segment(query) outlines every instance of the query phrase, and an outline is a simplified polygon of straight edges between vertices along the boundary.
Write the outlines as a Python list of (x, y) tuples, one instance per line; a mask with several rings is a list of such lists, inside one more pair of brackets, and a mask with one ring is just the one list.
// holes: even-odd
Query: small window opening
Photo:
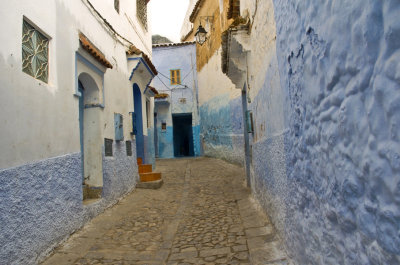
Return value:
[(178, 69), (173, 69), (175, 70), (170, 70), (171, 84), (172, 85), (177, 85), (181, 84), (181, 77), (180, 70)]
[(48, 84), (48, 57), (49, 39), (24, 19), (23, 21), (22, 40), (22, 70), (33, 77), (42, 81)]
[(105, 138), (104, 140), (105, 150), (105, 156), (113, 156), (113, 151), (112, 149), (113, 141), (114, 140)]

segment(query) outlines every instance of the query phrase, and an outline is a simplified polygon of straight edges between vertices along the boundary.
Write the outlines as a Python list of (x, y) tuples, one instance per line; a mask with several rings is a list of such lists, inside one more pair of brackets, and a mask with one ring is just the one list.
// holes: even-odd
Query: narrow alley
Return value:
[(2, 2), (0, 13), (1, 50), (0, 63), (0, 265), (125, 264), (153, 264), (400, 265), (400, 0), (335, 0), (319, 1), (285, 0), (23, 0)]
[(157, 170), (163, 173), (164, 185), (159, 190), (137, 189), (128, 195), (117, 204), (95, 218), (83, 228), (74, 234), (46, 260), (44, 264), (165, 264), (289, 264), (283, 251), (282, 251), (273, 227), (264, 214), (256, 209), (256, 204), (251, 200), (250, 190), (245, 187), (243, 168), (216, 159), (206, 158), (162, 160), (157, 161)]

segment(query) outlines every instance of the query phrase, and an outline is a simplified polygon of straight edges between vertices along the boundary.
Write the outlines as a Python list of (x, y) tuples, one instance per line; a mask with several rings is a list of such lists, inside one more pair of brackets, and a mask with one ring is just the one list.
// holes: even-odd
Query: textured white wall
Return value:
[[(8, 2), (0, 11), (0, 24), (2, 48), (0, 52), (1, 88), (0, 121), (2, 125), (0, 132), (0, 146), (2, 150), (0, 157), (0, 168), (5, 168), (60, 155), (80, 151), (79, 136), (78, 107), (78, 98), (74, 96), (75, 90), (75, 53), (79, 47), (78, 32), (82, 32), (104, 53), (106, 58), (113, 64), (114, 68), (107, 70), (104, 79), (105, 106), (104, 113), (104, 122), (101, 126), (104, 131), (104, 137), (114, 139), (114, 112), (124, 114), (124, 133), (126, 138), (130, 138), (130, 117), (128, 112), (133, 110), (133, 102), (132, 89), (128, 79), (131, 69), (127, 68), (125, 47), (110, 35), (94, 16), (83, 0), (65, 1), (46, 1)], [(49, 48), (49, 84), (36, 80), (22, 71), (22, 54), (21, 41), (23, 16), (25, 16), (51, 38)], [(91, 1), (97, 10), (109, 21), (118, 32), (145, 52), (151, 55), (151, 35), (148, 31), (146, 34), (136, 20), (136, 1), (121, 1), (121, 11), (119, 15), (114, 9), (112, 1)], [(134, 26), (129, 22), (128, 18), (133, 22)]]

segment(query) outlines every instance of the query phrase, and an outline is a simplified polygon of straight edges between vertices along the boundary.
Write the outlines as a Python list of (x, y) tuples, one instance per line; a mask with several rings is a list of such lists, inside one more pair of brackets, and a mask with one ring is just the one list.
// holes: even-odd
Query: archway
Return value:
[(84, 185), (83, 194), (83, 199), (96, 198), (101, 197), (103, 182), (102, 157), (102, 141), (100, 119), (101, 111), (99, 107), (99, 89), (93, 78), (88, 73), (81, 73), (78, 79), (79, 91), (81, 94), (79, 101), (79, 114), (80, 138), (82, 158), (82, 184)]
[(142, 97), (141, 92), (139, 87), (136, 83), (133, 85), (134, 107), (134, 123), (135, 127), (134, 129), (136, 136), (136, 147), (137, 159), (141, 158), (144, 163), (145, 156), (144, 158), (144, 144), (143, 127), (142, 106)]

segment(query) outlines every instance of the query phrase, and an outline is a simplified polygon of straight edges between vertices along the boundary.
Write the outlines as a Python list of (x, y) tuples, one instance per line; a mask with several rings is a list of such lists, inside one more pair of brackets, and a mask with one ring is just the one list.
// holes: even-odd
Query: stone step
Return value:
[(148, 173), (152, 172), (152, 165), (150, 164), (142, 164), (138, 166), (139, 172), (140, 173)]
[(140, 175), (140, 181), (142, 182), (146, 182), (160, 180), (161, 178), (161, 173), (153, 172), (149, 173), (142, 173), (138, 174)]
[(163, 179), (159, 179), (159, 180), (144, 182), (140, 182), (137, 184), (137, 188), (148, 189), (158, 189), (162, 186), (163, 182)]

